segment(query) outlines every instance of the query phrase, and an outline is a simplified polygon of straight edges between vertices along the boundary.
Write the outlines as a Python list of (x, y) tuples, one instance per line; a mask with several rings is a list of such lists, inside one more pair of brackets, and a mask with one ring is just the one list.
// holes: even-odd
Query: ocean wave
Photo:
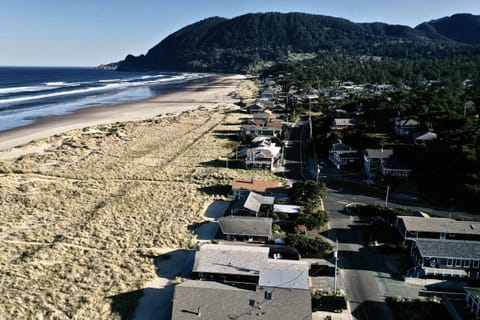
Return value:
[(49, 86), (20, 86), (20, 87), (0, 88), (0, 96), (3, 95), (11, 94), (16, 93), (29, 92), (42, 91), (51, 90), (59, 88), (57, 85), (57, 87)]
[[(137, 81), (127, 81), (124, 79), (118, 79), (120, 81), (113, 81), (117, 79), (109, 79), (102, 80), (104, 85), (98, 85), (99, 81), (94, 82), (76, 83), (74, 84), (84, 86), (81, 88), (76, 88), (64, 91), (60, 91), (42, 94), (14, 96), (3, 99), (0, 98), (0, 106), (15, 105), (22, 103), (57, 97), (79, 95), (83, 95), (91, 93), (101, 92), (124, 89), (132, 87), (149, 86), (153, 86), (169, 82), (174, 82), (191, 80), (207, 76), (207, 74), (198, 74), (185, 73), (167, 77), (158, 78), (145, 78), (144, 81), (138, 81), (140, 78), (136, 77)], [(36, 88), (49, 88), (44, 90), (63, 89), (71, 88), (73, 83), (61, 82), (48, 82), (49, 86)], [(30, 91), (40, 91), (42, 90), (32, 90)], [(87, 85), (91, 85), (88, 87), (84, 87)], [(16, 91), (21, 93), (23, 91)], [(62, 86), (58, 86), (62, 83)], [(55, 83), (57, 87), (54, 86)]]
[(73, 95), (78, 94), (82, 94), (90, 92), (102, 91), (109, 90), (116, 88), (120, 88), (123, 86), (120, 84), (110, 84), (100, 87), (93, 87), (82, 89), (78, 89), (67, 91), (57, 92), (45, 94), (37, 95), (26, 96), (11, 98), (4, 99), (0, 99), (0, 105), (19, 103), (24, 102), (37, 100), (55, 97)]

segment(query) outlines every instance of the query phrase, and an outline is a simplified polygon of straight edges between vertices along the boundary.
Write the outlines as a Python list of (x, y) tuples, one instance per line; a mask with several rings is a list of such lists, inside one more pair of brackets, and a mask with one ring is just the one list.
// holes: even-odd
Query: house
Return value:
[(284, 319), (295, 320), (312, 319), (311, 300), (310, 290), (300, 289), (290, 289), (265, 286), (241, 285), (211, 281), (189, 280), (176, 286), (173, 301), (172, 320), (194, 320), (203, 319), (207, 320), (218, 319), (256, 319), (261, 320)]
[(262, 112), (253, 113), (252, 118), (254, 119), (258, 119), (263, 120), (266, 122), (272, 121), (272, 120), (276, 119), (276, 115), (274, 114), (269, 110), (266, 110)]
[(334, 165), (338, 170), (342, 169), (345, 167), (353, 165), (359, 161), (360, 157), (357, 151), (349, 146), (345, 144), (341, 143), (337, 143), (332, 146), (329, 152), (329, 159)]
[(273, 192), (279, 191), (284, 188), (282, 188), (282, 183), (275, 181), (269, 181), (249, 179), (235, 179), (232, 183), (231, 193), (228, 193), (234, 198), (241, 196), (247, 196), (250, 191), (264, 195), (272, 195)]
[(272, 218), (243, 216), (235, 216), (231, 215), (217, 219), (221, 230), (228, 241), (242, 241), (266, 243), (272, 239), (272, 225), (273, 221)]
[(270, 145), (252, 148), (248, 148), (246, 151), (245, 166), (247, 168), (257, 168), (268, 169), (272, 170), (278, 166), (281, 156), (281, 147), (277, 147), (274, 143)]
[(283, 122), (274, 120), (275, 121), (270, 120), (258, 119), (253, 118), (248, 120), (248, 124), (253, 125), (264, 127), (274, 127), (280, 129), (280, 132), (283, 127)]
[(354, 118), (335, 118), (332, 123), (332, 130), (343, 130), (352, 129), (356, 127), (361, 125), (365, 125), (366, 123), (364, 119)]
[(407, 164), (404, 163), (397, 158), (393, 154), (389, 157), (381, 159), (381, 166), (380, 170), (381, 174), (385, 177), (389, 176), (401, 179), (407, 179), (412, 171), (411, 167)]
[(480, 241), (480, 222), (470, 221), (463, 221), (446, 218), (429, 218), (406, 216), (397, 216), (396, 227), (402, 236), (404, 240), (415, 241), (419, 239), (459, 240), (466, 241)]
[(274, 137), (280, 134), (282, 130), (282, 126), (275, 125), (270, 127), (269, 123), (265, 124), (262, 121), (263, 125), (251, 124), (245, 124), (241, 125), (240, 133), (244, 135), (248, 135), (251, 134), (259, 136), (259, 135), (268, 136)]
[(412, 243), (411, 256), (415, 266), (407, 275), (417, 277), (466, 278), (472, 278), (476, 279), (480, 278), (480, 242), (475, 241), (442, 240), (436, 239), (419, 239)]
[(262, 271), (276, 270), (281, 271), (296, 271), (299, 279), (290, 285), (296, 285), (304, 288), (308, 288), (308, 263), (304, 261), (284, 259), (284, 257), (277, 253), (271, 253), (275, 251), (267, 246), (244, 245), (234, 244), (203, 244), (199, 248), (195, 255), (195, 259), (192, 271), (192, 275), (193, 279), (220, 281), (222, 282), (243, 283), (257, 284), (261, 283)]
[(395, 133), (400, 136), (409, 136), (413, 134), (418, 128), (420, 124), (419, 122), (413, 119), (403, 119), (397, 118), (395, 121)]
[(270, 215), (273, 209), (275, 198), (271, 196), (264, 196), (260, 194), (250, 191), (246, 197), (242, 196), (236, 199), (232, 202), (230, 206), (229, 211), (231, 215), (252, 216), (256, 217), (261, 216), (266, 216)]
[(414, 263), (415, 267), (409, 271), (407, 275), (417, 277), (455, 277), (480, 278), (480, 231), (477, 226), (478, 222), (470, 221), (459, 221), (447, 218), (430, 218), (403, 216), (398, 216), (396, 223), (396, 227), (404, 239), (412, 243), (411, 256)]
[(256, 103), (252, 105), (246, 107), (247, 112), (252, 114), (253, 113), (263, 112), (265, 110), (265, 106), (263, 104), (259, 103)]
[(364, 169), (366, 174), (369, 178), (374, 177), (380, 172), (381, 168), (381, 160), (388, 158), (393, 155), (393, 149), (386, 149), (380, 148), (382, 149), (366, 149), (364, 152)]
[(434, 133), (430, 131), (426, 131), (428, 132), (423, 132), (413, 133), (412, 135), (414, 144), (417, 145), (422, 146), (426, 146), (430, 145), (433, 141), (437, 139), (437, 134)]
[(308, 276), (308, 263), (296, 260), (285, 260), (270, 247), (258, 246), (252, 246), (204, 244), (197, 249), (192, 273), (194, 280), (189, 280), (176, 286), (173, 301), (172, 319), (176, 320), (193, 319), (256, 319), (311, 319), (311, 295)]

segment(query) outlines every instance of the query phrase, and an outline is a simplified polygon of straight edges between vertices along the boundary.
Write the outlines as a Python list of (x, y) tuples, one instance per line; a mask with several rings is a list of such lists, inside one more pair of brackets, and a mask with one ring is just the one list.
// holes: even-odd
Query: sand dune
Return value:
[[(174, 116), (158, 116), (140, 121), (129, 121), (91, 126), (66, 132), (16, 148), (19, 158), (0, 161), (0, 214), (2, 221), (0, 229), (0, 319), (98, 319), (119, 318), (134, 312), (135, 304), (145, 285), (155, 277), (155, 259), (167, 248), (190, 248), (196, 244), (196, 237), (187, 227), (204, 220), (204, 211), (213, 201), (221, 196), (212, 191), (216, 185), (228, 185), (233, 177), (276, 178), (267, 172), (235, 170), (215, 166), (215, 159), (226, 156), (232, 149), (227, 137), (237, 132), (244, 114), (231, 104), (222, 102), (236, 82), (223, 87), (223, 96), (215, 87), (213, 94), (221, 98), (215, 106), (186, 111)], [(42, 129), (35, 134), (41, 135), (51, 132)], [(34, 148), (40, 148), (38, 153), (28, 154)]]

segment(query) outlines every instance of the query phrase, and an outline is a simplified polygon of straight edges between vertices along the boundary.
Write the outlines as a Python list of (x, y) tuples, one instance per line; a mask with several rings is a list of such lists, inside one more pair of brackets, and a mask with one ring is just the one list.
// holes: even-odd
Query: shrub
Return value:
[(332, 246), (328, 243), (318, 238), (310, 238), (306, 236), (302, 235), (292, 234), (288, 234), (285, 240), (285, 243), (297, 249), (302, 257), (312, 257), (321, 258), (326, 256), (332, 251)]

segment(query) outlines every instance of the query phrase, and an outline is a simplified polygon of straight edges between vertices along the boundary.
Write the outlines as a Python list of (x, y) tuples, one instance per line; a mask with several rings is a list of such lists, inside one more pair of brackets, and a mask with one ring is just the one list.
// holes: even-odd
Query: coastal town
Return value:
[(290, 1), (215, 2), (208, 0), (121, 2), (70, 2), (25, 0), (2, 5), (0, 36), (4, 44), (0, 56), (0, 320), (73, 320), (94, 319), (123, 320), (448, 320), (480, 319), (480, 18), (477, 5), (464, 0), (440, 4), (435, 1), (378, 3)]
[[(230, 102), (140, 121), (90, 127), (43, 139), (2, 153), (2, 194), (11, 196), (2, 200), (3, 209), (21, 201), (32, 214), (28, 224), (15, 225), (16, 214), (12, 211), (12, 227), (3, 230), (3, 243), (22, 251), (15, 259), (35, 277), (39, 267), (46, 272), (77, 249), (87, 255), (84, 266), (99, 268), (105, 263), (95, 252), (100, 251), (125, 262), (126, 270), (119, 269), (113, 273), (145, 289), (110, 297), (112, 311), (122, 317), (173, 319), (341, 319), (362, 318), (362, 311), (377, 318), (392, 319), (395, 308), (409, 309), (408, 305), (424, 305), (429, 312), (475, 317), (479, 303), (474, 282), (479, 278), (478, 225), (470, 215), (452, 211), (433, 208), (413, 194), (407, 194), (412, 167), (395, 156), (395, 146), (372, 145), (362, 150), (342, 142), (340, 136), (367, 125), (360, 106), (351, 114), (332, 105), (325, 113), (310, 111), (294, 115), (295, 104), (311, 105), (318, 97), (318, 92), (303, 94), (291, 89), (286, 93), (272, 78), (237, 80), (225, 88)], [(70, 235), (56, 236), (59, 225), (50, 225), (50, 219), (75, 219), (85, 205), (80, 199), (68, 207), (73, 217), (42, 215), (44, 204), (56, 211), (55, 194), (61, 184), (66, 195), (82, 192), (81, 181), (90, 191), (95, 208), (88, 209), (90, 217), (82, 223), (80, 219)], [(422, 132), (419, 121), (396, 117), (389, 123), (392, 136), (419, 148), (426, 148), (436, 137), (432, 131)], [(345, 86), (359, 89), (353, 84), (347, 83), (324, 93), (334, 104), (341, 95), (346, 96)], [(371, 86), (361, 86), (363, 94), (378, 96), (398, 89), (384, 84), (381, 91)], [(315, 137), (317, 122), (326, 123), (327, 150)], [(127, 232), (119, 238), (138, 237), (135, 248), (116, 240), (120, 232)], [(117, 214), (129, 209), (137, 202), (127, 223)], [(34, 240), (38, 228), (47, 230), (45, 241)], [(148, 280), (152, 266), (147, 263), (153, 257), (156, 279)], [(42, 188), (43, 198), (33, 198), (32, 188)], [(95, 286), (102, 291), (106, 289), (101, 283), (84, 286), (85, 293)], [(126, 253), (137, 255), (136, 267), (132, 265)], [(83, 266), (64, 264), (65, 273)], [(164, 142), (177, 139), (180, 149)], [(99, 270), (98, 280), (112, 275)], [(149, 216), (138, 220), (139, 208)], [(117, 157), (120, 148), (131, 155)], [(173, 219), (172, 212), (180, 213), (181, 219)], [(88, 298), (99, 304), (101, 296)], [(22, 193), (14, 193), (12, 188), (22, 188)], [(155, 173), (161, 161), (162, 173)], [(65, 284), (76, 280), (65, 277)], [(101, 221), (102, 231), (94, 221)], [(96, 198), (105, 199), (100, 206)]]

